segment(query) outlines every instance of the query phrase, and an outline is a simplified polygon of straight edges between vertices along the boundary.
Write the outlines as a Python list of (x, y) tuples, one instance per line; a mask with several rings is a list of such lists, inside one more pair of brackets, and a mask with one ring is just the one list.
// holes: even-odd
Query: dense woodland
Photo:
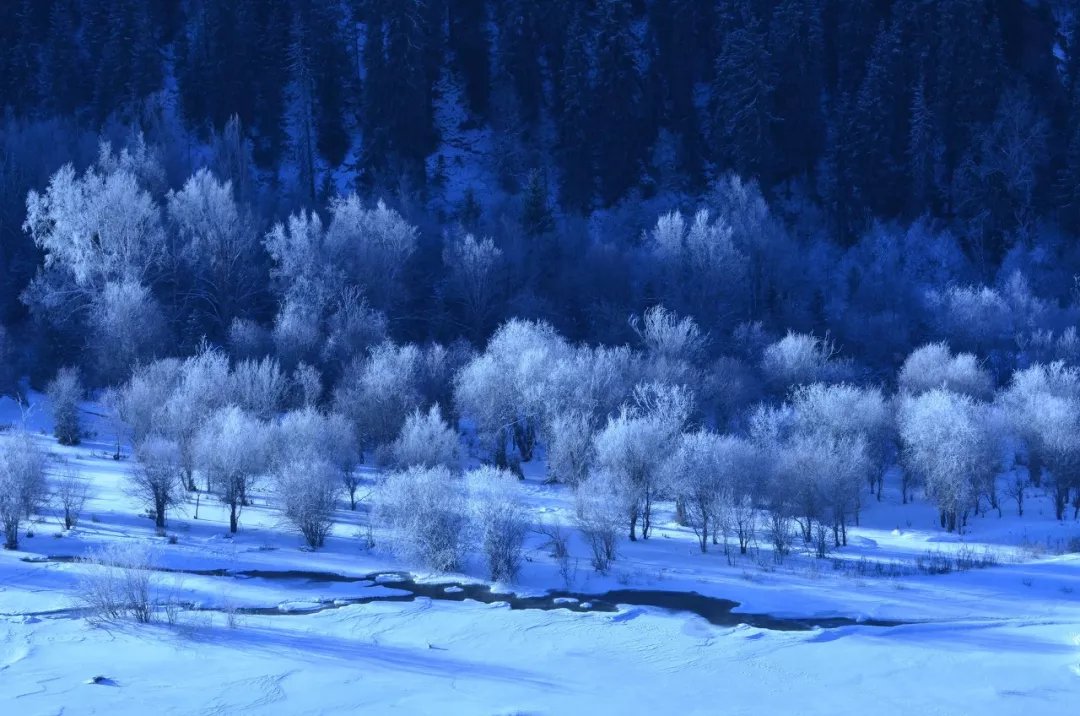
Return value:
[[(940, 507), (942, 528), (962, 531), (971, 515), (1023, 505), (1028, 489), (1047, 490), (1059, 520), (1080, 509), (1080, 250), (1080, 15), (1067, 2), (959, 0), (693, 2), (689, 0), (155, 0), (23, 0), (0, 5), (0, 389), (17, 390), (20, 375), (50, 392), (62, 442), (80, 440), (76, 400), (91, 389), (117, 419), (117, 442), (136, 446), (141, 489), (161, 526), (178, 489), (214, 491), (231, 509), (234, 532), (254, 477), (271, 474), (310, 544), (321, 545), (326, 515), (342, 488), (355, 508), (357, 461), (401, 469), (383, 486), (379, 513), (390, 525), (422, 515), (455, 501), (448, 473), (461, 468), (460, 432), (471, 455), (509, 471), (542, 455), (551, 478), (577, 488), (580, 520), (601, 565), (614, 554), (614, 532), (648, 538), (653, 502), (671, 497), (702, 540), (769, 533), (780, 556), (793, 523), (807, 543), (839, 545), (866, 500), (880, 499), (886, 471), (902, 466), (901, 500), (923, 494)], [(453, 548), (408, 542), (428, 563), (453, 567)]]

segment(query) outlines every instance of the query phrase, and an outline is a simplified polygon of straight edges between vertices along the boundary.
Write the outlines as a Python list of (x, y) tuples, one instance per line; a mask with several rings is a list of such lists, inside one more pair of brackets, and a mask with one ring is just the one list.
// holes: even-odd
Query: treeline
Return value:
[[(302, 364), (318, 370), (323, 389), (330, 390), (354, 363), (386, 341), (436, 345), (455, 357), (483, 343), (497, 326), (514, 317), (545, 321), (570, 340), (616, 346), (638, 342), (641, 331), (629, 318), (659, 304), (693, 320), (709, 338), (701, 349), (722, 373), (739, 360), (757, 361), (764, 346), (792, 330), (829, 337), (850, 376), (892, 384), (903, 356), (922, 343), (943, 340), (984, 360), (997, 384), (1033, 362), (1080, 361), (1075, 283), (1076, 246), (1059, 232), (1046, 230), (1038, 243), (1015, 246), (992, 276), (985, 278), (954, 233), (924, 218), (908, 226), (876, 223), (847, 249), (784, 220), (765, 200), (759, 186), (730, 175), (715, 183), (695, 212), (670, 211), (646, 218), (649, 204), (636, 208), (633, 216), (607, 216), (610, 231), (642, 222), (636, 241), (606, 241), (551, 225), (534, 234), (513, 226), (492, 238), (456, 225), (433, 237), (383, 201), (367, 202), (354, 193), (336, 196), (320, 211), (300, 209), (272, 226), (262, 221), (226, 162), (237, 145), (225, 139), (215, 161), (170, 188), (158, 149), (137, 137), (121, 149), (103, 142), (93, 163), (81, 171), (67, 164), (25, 196), (22, 229), (40, 253), (35, 275), (17, 298), (29, 317), (0, 332), (0, 364), (9, 390), (16, 376), (28, 374), (39, 387), (61, 366), (78, 364), (95, 388), (126, 381), (132, 368), (156, 358), (190, 356), (205, 342), (225, 349), (234, 360), (275, 356), (288, 372)], [(538, 202), (536, 215), (551, 216), (546, 205)]]
[[(422, 230), (412, 283), (427, 282), (408, 310), (400, 338), (446, 337), (420, 309), (438, 291), (439, 235), (449, 225), (492, 239), (513, 274), (504, 281), (515, 314), (546, 318), (574, 338), (611, 339), (600, 324), (655, 296), (636, 274), (638, 236), (657, 214), (709, 204), (711, 189), (735, 174), (756, 187), (790, 233), (843, 247), (855, 245), (881, 222), (948, 229), (981, 281), (990, 281), (1011, 253), (1080, 229), (1080, 62), (1078, 22), (1067, 3), (969, 0), (957, 2), (798, 0), (705, 3), (684, 1), (360, 0), (165, 0), (101, 3), (84, 0), (20, 1), (0, 7), (0, 100), (7, 110), (0, 167), (0, 270), (14, 279), (0, 297), (7, 326), (26, 318), (18, 298), (40, 258), (22, 230), (25, 194), (70, 160), (80, 169), (92, 163), (99, 137), (122, 143), (141, 131), (159, 154), (164, 186), (177, 187), (204, 164), (229, 181), (260, 233), (292, 211), (327, 208), (334, 198), (356, 192), (366, 203), (380, 196)], [(829, 318), (819, 307), (799, 328), (824, 330)], [(612, 276), (615, 285), (590, 286), (595, 275)], [(489, 319), (473, 338), (485, 336), (499, 321)]]
[[(936, 506), (942, 530), (964, 532), (975, 517), (1012, 510), (1023, 516), (1027, 498), (1048, 494), (1057, 520), (1076, 519), (1080, 507), (1080, 370), (1059, 361), (1016, 370), (999, 390), (991, 373), (970, 353), (954, 353), (943, 342), (921, 346), (904, 359), (894, 392), (857, 380), (827, 341), (795, 332), (764, 346), (757, 361), (730, 359), (725, 371), (716, 371), (705, 350), (705, 336), (692, 320), (655, 307), (635, 322), (641, 344), (614, 348), (570, 343), (544, 322), (513, 320), (499, 327), (483, 351), (452, 355), (440, 347), (383, 343), (349, 365), (330, 392), (322, 392), (317, 369), (301, 363), (289, 374), (275, 358), (231, 360), (221, 351), (207, 346), (191, 357), (162, 359), (137, 367), (129, 380), (99, 396), (118, 459), (131, 448), (130, 490), (162, 530), (170, 512), (191, 494), (214, 495), (227, 509), (233, 534), (256, 493), (266, 495), (311, 548), (320, 548), (332, 530), (337, 509), (369, 500), (367, 541), (388, 547), (405, 560), (437, 570), (459, 569), (473, 550), (485, 555), (492, 579), (514, 578), (529, 529), (546, 534), (565, 570), (569, 558), (563, 525), (532, 522), (517, 484), (525, 463), (542, 460), (549, 481), (570, 487), (576, 499), (575, 519), (597, 570), (607, 571), (623, 540), (650, 539), (659, 503), (674, 503), (678, 521), (695, 533), (701, 552), (720, 545), (731, 556), (766, 547), (779, 562), (800, 543), (820, 558), (847, 544), (847, 532), (869, 505), (885, 498), (886, 475), (898, 468), (895, 498), (905, 503), (922, 498)], [(50, 494), (71, 527), (87, 491), (68, 475), (51, 486), (44, 478), (44, 460), (32, 437), (17, 432), (0, 442), (0, 514), (9, 547), (17, 546), (20, 523), (42, 510)], [(47, 386), (57, 438), (71, 445), (82, 437), (77, 402), (85, 396), (76, 370), (65, 369)], [(379, 468), (375, 476), (358, 470), (363, 463)]]

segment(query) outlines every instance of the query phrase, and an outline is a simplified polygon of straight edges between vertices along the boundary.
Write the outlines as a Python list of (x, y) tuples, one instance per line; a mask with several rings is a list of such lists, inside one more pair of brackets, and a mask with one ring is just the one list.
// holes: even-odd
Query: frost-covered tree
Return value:
[(133, 465), (129, 473), (130, 491), (153, 515), (156, 528), (163, 529), (166, 525), (167, 510), (183, 502), (184, 478), (180, 450), (176, 442), (159, 436), (149, 436), (136, 445), (135, 452), (137, 464)]
[(942, 389), (969, 396), (975, 399), (985, 400), (993, 396), (993, 382), (991, 374), (981, 366), (975, 355), (964, 353), (953, 355), (946, 343), (940, 342), (925, 345), (913, 351), (905, 360), (898, 377), (898, 384), (901, 391), (916, 395), (936, 389)]
[(492, 337), (485, 352), (462, 367), (455, 379), (455, 403), (459, 411), (475, 423), (479, 435), (491, 448), (497, 465), (506, 465), (507, 442), (511, 439), (523, 462), (531, 459), (546, 412), (546, 390), (552, 365), (570, 352), (563, 338), (547, 323), (514, 319), (501, 326)]
[(639, 520), (643, 539), (648, 539), (651, 530), (653, 505), (663, 493), (663, 464), (677, 444), (677, 440), (688, 420), (693, 406), (693, 396), (683, 388), (651, 384), (641, 386), (635, 390), (635, 405), (623, 407), (594, 438), (595, 469), (608, 476), (617, 489), (613, 498), (624, 508), (630, 541), (636, 541)]
[(438, 466), (443, 466), (453, 471), (459, 467), (458, 434), (444, 420), (438, 405), (433, 405), (426, 414), (416, 410), (407, 417), (399, 435), (390, 447), (391, 460), (394, 467), (400, 469), (416, 466), (432, 468)]
[(230, 406), (218, 410), (210, 415), (199, 431), (195, 443), (195, 454), (198, 467), (206, 475), (209, 486), (229, 510), (229, 526), (231, 534), (237, 532), (241, 510), (248, 502), (250, 493), (258, 478), (266, 468), (268, 453), (266, 441), (267, 426), (238, 407)]
[(390, 548), (401, 559), (438, 571), (449, 571), (459, 567), (465, 555), (468, 520), (468, 503), (462, 478), (453, 476), (445, 467), (427, 468), (416, 467), (389, 474), (376, 493), (375, 519), (386, 531)]
[(927, 494), (937, 505), (940, 511), (941, 525), (949, 531), (963, 531), (968, 513), (976, 503), (981, 488), (995, 478), (1000, 460), (1000, 447), (985, 405), (975, 402), (971, 397), (937, 388), (916, 396), (902, 398), (898, 419), (899, 431), (903, 446), (902, 455), (905, 469), (914, 472), (923, 480)]
[(3, 530), (5, 549), (17, 549), (20, 524), (46, 494), (45, 456), (28, 433), (16, 432), (0, 437), (0, 526)]
[(153, 198), (140, 184), (139, 177), (127, 167), (90, 167), (80, 177), (69, 163), (52, 175), (44, 194), (31, 190), (27, 197), (25, 229), (46, 255), (46, 267), (67, 272), (78, 290), (91, 291), (99, 290), (110, 280), (124, 280), (145, 283), (165, 252), (165, 237), (161, 222), (160, 210)]
[(791, 402), (795, 412), (795, 428), (805, 434), (818, 433), (836, 438), (860, 438), (864, 440), (870, 469), (866, 477), (880, 500), (893, 432), (893, 419), (890, 408), (880, 390), (876, 388), (863, 388), (849, 384), (830, 384), (816, 383), (798, 388), (792, 393)]
[[(728, 529), (738, 529), (733, 519), (732, 510), (748, 496), (744, 487), (748, 474), (756, 472), (758, 460), (757, 451), (751, 443), (738, 437), (722, 435), (702, 430), (684, 434), (679, 438), (678, 445), (665, 466), (668, 491), (683, 505), (684, 519), (697, 536), (700, 549), (703, 553), (707, 551), (709, 542), (722, 533), (726, 542)], [(740, 534), (740, 545), (745, 543)]]
[[(22, 297), (34, 313), (58, 330), (73, 349), (81, 347), (78, 343), (87, 325), (101, 336), (86, 336), (90, 351), (109, 365), (112, 352), (148, 342), (151, 336), (140, 333), (158, 309), (145, 290), (159, 273), (166, 246), (158, 204), (147, 190), (131, 154), (123, 151), (118, 159), (105, 144), (98, 163), (79, 175), (69, 163), (55, 173), (43, 193), (31, 190), (27, 196), (24, 229), (44, 254), (44, 268), (33, 280)], [(117, 346), (108, 346), (107, 341), (122, 338)], [(132, 326), (127, 322), (134, 318), (142, 325)], [(116, 374), (105, 374), (104, 379), (116, 379)], [(103, 345), (97, 338), (107, 339)]]
[[(1070, 489), (1080, 492), (1080, 440), (1076, 431), (1080, 428), (1080, 370), (1056, 361), (1048, 365), (1037, 364), (1015, 372), (1009, 385), (1001, 394), (999, 401), (1014, 432), (1023, 442), (1027, 452), (1029, 480), (1035, 487), (1042, 484), (1044, 467), (1048, 471), (1057, 519), (1063, 519)], [(1019, 485), (1015, 496), (1022, 509), (1023, 485)]]
[(70, 530), (77, 526), (87, 499), (89, 495), (89, 486), (86, 480), (80, 476), (78, 469), (72, 465), (66, 464), (61, 469), (59, 477), (52, 482), (52, 502), (58, 509), (65, 530)]
[(350, 502), (350, 508), (356, 510), (356, 493), (360, 483), (356, 470), (359, 458), (354, 430), (344, 416), (336, 413), (323, 413), (312, 407), (305, 407), (282, 416), (275, 430), (272, 460), (275, 465), (292, 465), (322, 461), (329, 462), (337, 471), (337, 482), (345, 488)]
[(713, 216), (708, 209), (702, 209), (690, 220), (677, 211), (661, 216), (654, 227), (643, 238), (643, 243), (659, 270), (657, 281), (664, 291), (664, 302), (682, 311), (710, 321), (715, 325), (735, 316), (743, 307), (748, 286), (748, 260), (733, 241), (733, 229), (724, 216)]
[(330, 204), (331, 219), (326, 235), (327, 247), (346, 275), (359, 282), (375, 307), (393, 316), (403, 297), (404, 287), (401, 280), (408, 261), (417, 248), (418, 231), (398, 213), (379, 201), (374, 208), (366, 208), (356, 194), (334, 199)]
[(361, 450), (367, 452), (387, 445), (395, 439), (410, 412), (419, 406), (421, 399), (418, 389), (420, 350), (412, 344), (396, 345), (387, 341), (372, 349), (366, 357), (354, 361), (346, 371), (334, 392), (334, 408), (353, 423)]
[(53, 416), (54, 434), (61, 445), (77, 445), (82, 437), (79, 413), (79, 403), (83, 400), (85, 392), (79, 371), (72, 367), (62, 367), (48, 385), (46, 390)]
[(789, 332), (783, 338), (766, 346), (762, 356), (762, 370), (768, 383), (781, 394), (793, 386), (837, 379), (840, 367), (835, 359), (837, 349), (827, 337), (823, 339), (812, 335)]
[(386, 316), (381, 312), (373, 309), (361, 290), (355, 287), (347, 286), (337, 293), (329, 302), (325, 322), (325, 340), (319, 353), (320, 358), (334, 378), (341, 374), (352, 360), (384, 341), (388, 333)]
[(89, 329), (89, 346), (96, 375), (101, 380), (114, 383), (127, 378), (132, 367), (149, 360), (161, 351), (166, 332), (165, 320), (157, 300), (146, 286), (132, 280), (108, 281), (90, 302)]
[(497, 272), (503, 253), (490, 238), (478, 239), (469, 233), (452, 236), (448, 233), (444, 238), (443, 260), (448, 272), (447, 280), (448, 298), (457, 306), (463, 321), (472, 338), (480, 339), (489, 327), (495, 312), (495, 300), (498, 294)]
[(626, 516), (625, 505), (615, 498), (619, 495), (620, 487), (609, 474), (594, 471), (575, 491), (575, 519), (592, 553), (592, 564), (595, 570), (602, 574), (607, 572), (611, 562), (615, 560), (617, 555), (618, 533), (625, 528)]
[(272, 473), (274, 487), (284, 515), (294, 529), (301, 534), (308, 546), (314, 549), (322, 547), (333, 526), (333, 515), (341, 486), (340, 469), (329, 460), (316, 457), (304, 459), (293, 459), (275, 464)]
[(268, 357), (260, 360), (242, 360), (234, 366), (229, 379), (231, 398), (237, 405), (264, 421), (272, 419), (284, 406), (288, 389), (288, 380), (281, 370), (278, 361)]
[(635, 316), (631, 320), (631, 325), (651, 355), (676, 360), (694, 360), (706, 349), (708, 338), (691, 317), (681, 317), (659, 304), (647, 310), (640, 318)]
[(130, 378), (118, 392), (117, 407), (120, 416), (127, 425), (133, 443), (138, 444), (153, 433), (159, 433), (165, 431), (164, 418), (165, 407), (180, 382), (182, 361), (170, 358), (157, 361), (135, 368)]
[(522, 548), (529, 526), (526, 514), (521, 502), (520, 488), (516, 476), (508, 470), (487, 466), (468, 472), (465, 477), (472, 509), (472, 520), (479, 546), (487, 561), (490, 578), (495, 581), (514, 580), (520, 568)]
[(563, 482), (575, 488), (587, 477), (593, 460), (593, 442), (595, 427), (592, 417), (582, 412), (567, 412), (556, 415), (550, 419), (548, 427), (547, 464), (549, 480)]
[(781, 489), (784, 494), (775, 496), (773, 504), (785, 504), (799, 526), (805, 543), (815, 542), (818, 557), (824, 557), (827, 549), (825, 542), (826, 530), (831, 528), (835, 546), (846, 545), (846, 521), (858, 508), (860, 490), (870, 470), (865, 437), (860, 434), (841, 434), (818, 431), (807, 433), (797, 433), (780, 445), (774, 464), (773, 489)]
[(195, 489), (193, 475), (196, 459), (196, 440), (200, 431), (212, 412), (231, 402), (228, 359), (221, 352), (204, 347), (195, 355), (188, 358), (180, 365), (177, 385), (162, 406), (160, 418), (162, 434), (176, 442), (180, 449), (182, 466), (189, 489)]
[(305, 363), (299, 363), (291, 374), (290, 383), (292, 403), (302, 408), (316, 407), (320, 404), (323, 394), (322, 376), (317, 368)]
[(231, 181), (221, 181), (208, 169), (202, 168), (189, 178), (180, 190), (169, 192), (166, 198), (167, 213), (170, 227), (179, 240), (173, 259), (175, 266), (186, 273), (176, 281), (183, 290), (183, 299), (199, 324), (210, 330), (211, 334), (222, 338), (233, 322), (250, 311), (261, 291), (263, 264), (261, 260), (257, 235), (252, 221), (235, 199)]
[(549, 432), (554, 420), (560, 415), (577, 414), (588, 419), (593, 431), (633, 396), (634, 386), (655, 377), (656, 381), (683, 384), (681, 371), (666, 370), (660, 361), (652, 361), (627, 347), (575, 346), (570, 350), (559, 353), (542, 377), (544, 381), (541, 409), (544, 432), (550, 449), (556, 437)]
[(642, 317), (633, 316), (630, 321), (631, 327), (637, 335), (645, 350), (645, 356), (642, 368), (646, 380), (685, 385), (699, 391), (705, 378), (699, 367), (709, 340), (692, 318), (679, 316), (661, 306), (655, 306), (644, 312)]

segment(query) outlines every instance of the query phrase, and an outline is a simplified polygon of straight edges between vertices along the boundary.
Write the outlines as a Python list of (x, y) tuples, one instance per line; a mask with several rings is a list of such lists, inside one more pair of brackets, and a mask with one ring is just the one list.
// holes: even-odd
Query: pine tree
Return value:
[(907, 184), (904, 180), (904, 158), (909, 140), (906, 128), (907, 100), (903, 94), (896, 68), (902, 60), (898, 24), (880, 27), (853, 109), (851, 143), (854, 171), (853, 176), (856, 199), (860, 206), (879, 215), (891, 216), (897, 214)]
[(535, 169), (530, 172), (524, 193), (522, 216), (522, 229), (527, 236), (534, 237), (551, 232), (554, 228), (554, 220), (549, 204), (547, 183), (542, 173)]
[(48, 32), (44, 39), (40, 75), (41, 95), (52, 109), (59, 114), (74, 113), (82, 108), (86, 99), (80, 76), (80, 46), (71, 40), (76, 34), (74, 9), (70, 0), (58, 0), (51, 6)]
[(499, 36), (499, 69), (511, 78), (520, 105), (523, 118), (528, 122), (536, 119), (542, 102), (541, 45), (539, 22), (540, 7), (532, 0), (503, 0), (497, 9)]
[(779, 176), (791, 176), (810, 172), (824, 148), (826, 119), (823, 113), (822, 100), (824, 92), (824, 41), (820, 3), (816, 0), (783, 0), (774, 7), (768, 31), (769, 56), (772, 64), (771, 75), (777, 80), (773, 96), (773, 117), (772, 132), (776, 149), (776, 171)]
[(911, 188), (909, 196), (909, 214), (913, 216), (923, 212), (928, 208), (936, 205), (935, 198), (942, 189), (942, 162), (943, 148), (933, 114), (927, 102), (924, 78), (915, 85), (911, 102), (907, 152), (908, 170), (911, 180)]
[(288, 55), (290, 79), (288, 92), (289, 102), (287, 118), (294, 160), (298, 174), (298, 188), (303, 199), (310, 203), (315, 202), (316, 167), (315, 163), (316, 135), (313, 79), (306, 26), (298, 13), (294, 18)]
[(643, 114), (643, 81), (635, 59), (637, 47), (631, 29), (633, 17), (627, 0), (608, 0), (600, 4), (598, 11), (595, 55), (597, 59), (596, 81), (590, 94), (589, 133), (596, 149), (597, 173), (601, 197), (608, 205), (622, 197), (639, 179), (645, 151), (653, 139), (645, 125)]
[(559, 157), (562, 170), (561, 199), (564, 206), (573, 210), (582, 211), (591, 205), (593, 196), (593, 148), (589, 131), (591, 118), (589, 101), (592, 88), (590, 77), (590, 56), (583, 13), (579, 11), (574, 14), (569, 28), (559, 80), (560, 111), (557, 119), (559, 135)]
[(454, 52), (464, 80), (466, 97), (471, 110), (478, 115), (486, 112), (491, 82), (490, 63), (490, 41), (485, 0), (460, 0), (451, 6), (450, 11), (449, 33), (450, 47)]
[(735, 28), (725, 35), (720, 53), (716, 60), (711, 100), (711, 131), (712, 153), (722, 169), (730, 169), (746, 178), (762, 179), (770, 176), (772, 169), (770, 162), (774, 155), (771, 129), (775, 120), (774, 103), (775, 78), (772, 73), (766, 37), (759, 23), (751, 19), (746, 25)]

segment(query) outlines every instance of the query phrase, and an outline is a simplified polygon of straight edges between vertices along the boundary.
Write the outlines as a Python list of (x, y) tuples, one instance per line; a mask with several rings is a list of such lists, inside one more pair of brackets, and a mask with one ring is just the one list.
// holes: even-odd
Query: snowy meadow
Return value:
[[(844, 518), (842, 544), (836, 547), (830, 505), (808, 517), (792, 503), (785, 511), (788, 538), (779, 541), (766, 495), (743, 507), (725, 488), (706, 501), (710, 480), (783, 470), (775, 460), (801, 459), (798, 475), (808, 478), (813, 450), (796, 439), (766, 466), (758, 438), (743, 443), (698, 432), (669, 448), (673, 476), (659, 477), (646, 523), (638, 514), (637, 540), (628, 540), (629, 512), (604, 508), (620, 499), (616, 476), (605, 477), (605, 493), (550, 480), (554, 447), (540, 440), (530, 462), (509, 461), (522, 477), (477, 462), (474, 426), (459, 440), (436, 413), (414, 413), (379, 466), (355, 460), (343, 479), (339, 457), (350, 431), (334, 441), (331, 415), (297, 409), (259, 421), (254, 410), (220, 407), (196, 437), (190, 479), (177, 441), (155, 436), (132, 444), (134, 414), (118, 399), (75, 403), (79, 445), (63, 445), (54, 437), (64, 413), (45, 395), (30, 392), (23, 403), (3, 399), (4, 449), (36, 455), (46, 481), (28, 517), (18, 520), (16, 547), (0, 553), (0, 698), (22, 713), (333, 713), (638, 713), (665, 708), (691, 713), (762, 713), (799, 705), (805, 713), (1061, 713), (1080, 696), (1080, 555), (1074, 553), (1080, 530), (1070, 514), (1057, 520), (1053, 485), (1026, 486), (1022, 517), (1004, 495), (1026, 467), (995, 474), (1003, 509), (962, 507), (963, 531), (943, 529), (942, 510), (894, 464), (873, 480), (859, 476), (858, 518)], [(640, 415), (616, 413), (596, 438), (594, 461)], [(692, 489), (680, 485), (703, 459), (713, 460)], [(187, 362), (189, 372), (214, 358), (206, 354)], [(211, 435), (216, 449), (201, 455), (197, 446)], [(662, 450), (638, 435), (636, 449)], [(807, 539), (797, 522), (813, 519)]]

